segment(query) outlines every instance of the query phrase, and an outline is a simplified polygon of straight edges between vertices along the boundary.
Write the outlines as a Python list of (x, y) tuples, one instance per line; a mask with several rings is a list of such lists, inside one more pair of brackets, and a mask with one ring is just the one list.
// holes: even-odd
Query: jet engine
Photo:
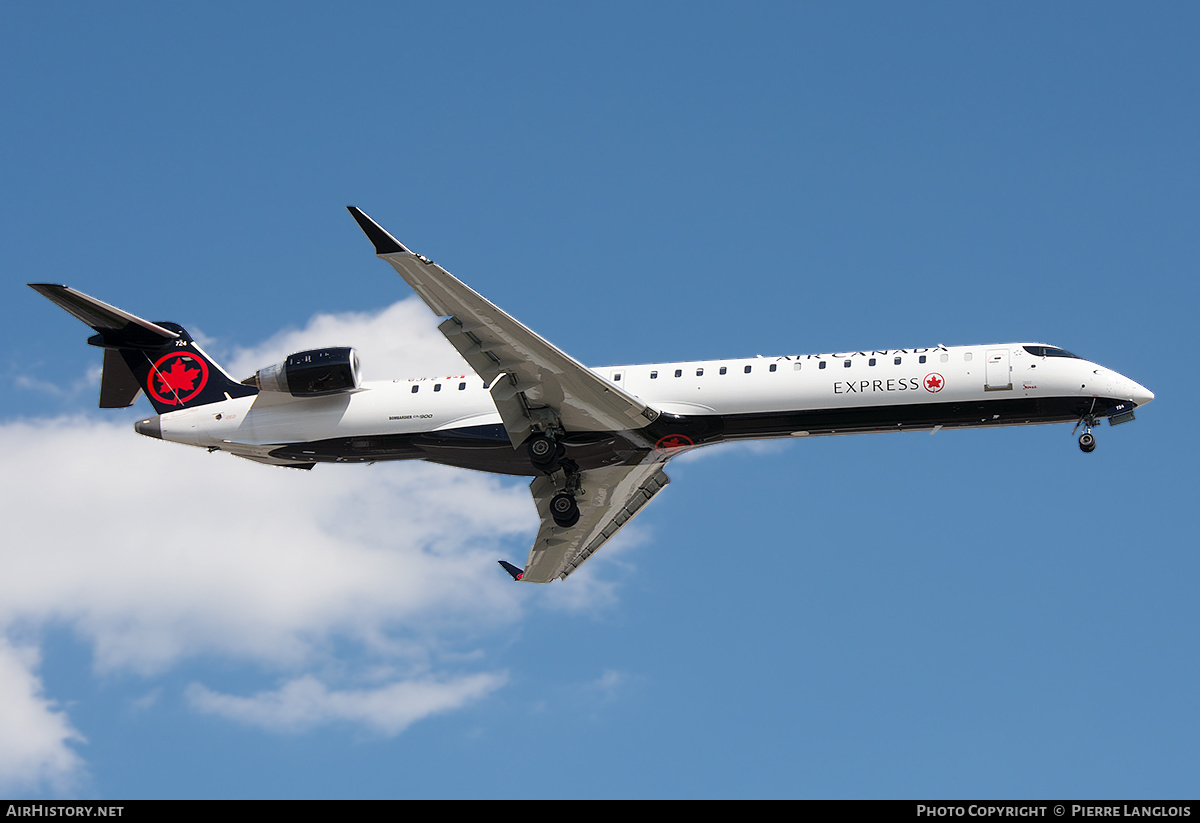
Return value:
[(288, 356), (284, 362), (260, 370), (251, 378), (242, 382), (258, 387), (261, 391), (287, 393), (297, 397), (318, 397), (353, 391), (360, 386), (359, 360), (353, 348), (338, 347), (299, 352)]

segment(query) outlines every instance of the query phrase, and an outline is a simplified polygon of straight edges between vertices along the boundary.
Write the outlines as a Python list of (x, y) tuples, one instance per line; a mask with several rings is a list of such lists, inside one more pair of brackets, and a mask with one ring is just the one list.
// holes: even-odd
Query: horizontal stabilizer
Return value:
[(159, 348), (180, 337), (178, 333), (137, 317), (66, 286), (50, 284), (28, 284), (35, 290), (98, 332), (103, 339), (102, 345), (116, 347)]
[(514, 581), (520, 581), (522, 578), (524, 573), (522, 569), (504, 560), (497, 561), (510, 575)]
[(28, 284), (35, 290), (96, 331), (86, 342), (105, 350), (100, 402), (101, 408), (124, 408), (133, 404), (142, 391), (159, 414), (257, 394), (257, 388), (240, 385), (208, 357), (182, 327), (174, 323), (152, 323), (63, 285)]

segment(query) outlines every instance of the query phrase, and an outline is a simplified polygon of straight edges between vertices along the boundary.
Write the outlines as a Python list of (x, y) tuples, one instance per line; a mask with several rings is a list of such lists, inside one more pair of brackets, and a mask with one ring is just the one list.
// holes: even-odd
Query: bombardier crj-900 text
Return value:
[(438, 316), (444, 317), (438, 328), (476, 374), (362, 383), (356, 353), (347, 347), (301, 351), (239, 383), (219, 368), (179, 325), (145, 321), (64, 286), (35, 283), (32, 287), (98, 332), (87, 342), (104, 349), (100, 407), (128, 407), (144, 391), (158, 414), (134, 424), (140, 434), (226, 452), (266, 464), (307, 469), (316, 464), (421, 459), (465, 468), (533, 477), (530, 488), (542, 522), (524, 569), (500, 561), (514, 578), (537, 583), (569, 576), (670, 482), (663, 469), (669, 458), (694, 447), (734, 440), (1071, 422), (1084, 428), (1078, 444), (1087, 453), (1096, 447), (1091, 429), (1105, 416), (1114, 424), (1133, 420), (1133, 410), (1153, 400), (1153, 393), (1123, 376), (1053, 346), (1027, 343), (924, 348), (714, 361), (587, 368), (482, 297), (432, 261), (410, 251), (360, 210), (349, 210), (376, 249)]

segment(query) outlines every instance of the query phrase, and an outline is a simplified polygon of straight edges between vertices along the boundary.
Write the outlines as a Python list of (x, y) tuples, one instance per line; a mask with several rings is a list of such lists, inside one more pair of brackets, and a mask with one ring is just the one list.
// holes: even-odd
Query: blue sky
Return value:
[[(0, 231), (6, 303), (0, 432), (5, 530), (0, 570), (0, 792), (33, 797), (1196, 797), (1200, 734), (1194, 441), (1180, 423), (1199, 398), (1187, 365), (1197, 313), (1200, 15), (1192, 4), (633, 4), (209, 5), (202, 10), (118, 3), (5, 5), (0, 33)], [(146, 318), (181, 322), (238, 377), (307, 345), (357, 345), (369, 380), (408, 375), (451, 356), (430, 314), (372, 250), (343, 208), (351, 203), (588, 365), (1029, 340), (1058, 344), (1134, 378), (1158, 395), (1132, 426), (1099, 429), (1097, 452), (1081, 455), (1068, 426), (825, 439), (700, 451), (670, 464), (671, 488), (568, 583), (513, 586), (493, 561), (524, 558), (537, 526), (525, 483), (415, 463), (284, 472), (136, 436), (130, 424), (148, 409), (96, 410), (99, 358), (82, 326), (23, 285), (60, 281)]]

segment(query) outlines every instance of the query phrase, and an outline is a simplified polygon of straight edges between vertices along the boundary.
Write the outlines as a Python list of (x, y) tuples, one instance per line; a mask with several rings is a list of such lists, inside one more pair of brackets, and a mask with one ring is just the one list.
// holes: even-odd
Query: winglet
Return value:
[(520, 581), (523, 576), (523, 570), (516, 566), (501, 559), (499, 563), (512, 577), (516, 581)]
[(357, 207), (347, 206), (348, 210), (373, 244), (377, 255), (382, 255), (396, 253), (412, 253)]

